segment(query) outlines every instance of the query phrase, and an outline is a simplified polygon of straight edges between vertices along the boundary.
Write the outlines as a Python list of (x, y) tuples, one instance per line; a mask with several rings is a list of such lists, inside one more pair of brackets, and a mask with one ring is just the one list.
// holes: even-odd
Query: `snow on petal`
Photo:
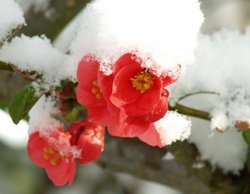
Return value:
[(69, 70), (68, 66), (64, 66), (64, 62), (66, 58), (66, 55), (60, 52), (55, 48), (52, 45), (49, 39), (44, 36), (40, 37), (36, 36), (32, 37), (28, 37), (24, 35), (20, 36), (22, 37), (17, 37), (13, 38), (11, 42), (4, 45), (0, 51), (0, 60), (4, 61), (4, 62), (12, 64), (18, 67), (22, 71), (29, 71), (27, 72), (35, 71), (39, 74), (43, 75), (44, 82), (49, 85), (58, 85), (62, 79), (70, 78), (72, 74), (70, 74), (68, 70)]
[(89, 4), (83, 12), (81, 20), (79, 23), (79, 29), (76, 37), (72, 43), (71, 48), (72, 55), (67, 62), (77, 65), (81, 58), (88, 53), (95, 55), (101, 61), (101, 70), (107, 75), (111, 73), (112, 64), (123, 54), (129, 52), (134, 52), (144, 60), (143, 66), (154, 69), (159, 76), (164, 71), (172, 68), (178, 64), (185, 64), (193, 58), (193, 51), (196, 45), (196, 37), (203, 19), (203, 16), (199, 8), (199, 2), (196, 0), (185, 1), (187, 0), (125, 0), (96, 0)]
[(21, 9), (17, 3), (13, 0), (0, 0), (0, 42), (3, 41), (6, 36), (8, 36), (11, 31), (21, 25), (25, 24), (25, 19), (24, 21), (23, 13)]
[[(48, 97), (42, 96), (38, 101), (32, 108), (29, 113), (29, 118), (30, 116), (29, 122), (30, 130), (29, 128), (29, 133), (31, 134), (37, 131), (39, 131), (40, 135), (48, 141), (53, 142), (54, 141), (56, 145), (55, 138), (50, 135), (56, 132), (56, 134), (59, 128), (62, 132), (64, 129), (64, 127), (62, 123), (54, 118), (53, 116), (57, 114), (58, 110), (56, 106), (56, 102), (50, 97)], [(67, 152), (71, 152), (74, 158), (78, 157), (80, 153), (80, 150), (73, 146), (68, 150), (64, 150)]]
[(191, 122), (186, 116), (178, 114), (178, 113), (173, 111), (169, 111), (165, 116), (154, 124), (156, 129), (160, 135), (161, 140), (163, 145), (168, 145), (178, 140), (182, 141), (188, 138), (191, 132)]

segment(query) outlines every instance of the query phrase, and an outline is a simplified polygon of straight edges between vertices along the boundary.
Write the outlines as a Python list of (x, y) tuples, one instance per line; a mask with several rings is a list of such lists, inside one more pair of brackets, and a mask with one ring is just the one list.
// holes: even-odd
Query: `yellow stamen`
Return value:
[(59, 160), (61, 157), (62, 156), (58, 153), (50, 160), (50, 164), (53, 166), (56, 166), (57, 165)]
[(92, 94), (96, 94), (98, 92), (98, 88), (94, 87), (91, 89)]
[(130, 79), (132, 83), (132, 87), (134, 87), (134, 88), (142, 93), (143, 93), (148, 90), (150, 89), (153, 84), (153, 78), (152, 74), (146, 71), (140, 71), (140, 72), (136, 74), (133, 78)]
[(96, 81), (95, 79), (92, 83), (93, 87), (91, 89), (91, 93), (95, 95), (96, 99), (102, 99), (103, 96), (101, 91), (98, 85), (97, 79)]
[(52, 166), (56, 166), (60, 158), (62, 158), (62, 156), (55, 150), (51, 147), (48, 147), (43, 149), (44, 154), (43, 157), (45, 160), (49, 160), (49, 161)]
[(93, 84), (91, 85), (98, 86), (98, 84), (97, 80), (95, 80), (91, 83)]
[(44, 148), (43, 151), (43, 152), (51, 154), (55, 153), (55, 150), (53, 148), (49, 147), (48, 148)]
[(103, 97), (102, 92), (101, 94), (100, 92), (96, 94), (96, 98), (99, 99), (101, 99)]

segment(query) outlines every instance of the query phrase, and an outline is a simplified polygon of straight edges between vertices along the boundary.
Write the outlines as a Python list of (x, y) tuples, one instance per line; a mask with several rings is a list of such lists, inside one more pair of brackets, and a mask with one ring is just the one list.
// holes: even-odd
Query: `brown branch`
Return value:
[(177, 100), (178, 102), (184, 100), (184, 99), (195, 95), (202, 94), (218, 95), (219, 95), (219, 93), (211, 91), (198, 91), (196, 92), (192, 92), (185, 95), (181, 97)]
[(134, 139), (125, 139), (117, 138), (106, 136), (105, 149), (98, 162), (102, 167), (113, 171), (129, 173), (140, 178), (146, 179), (173, 187), (187, 194), (211, 194), (208, 187), (205, 185), (194, 176), (190, 172), (186, 170), (185, 166), (175, 160), (164, 160), (163, 157), (167, 152), (166, 150), (155, 147), (150, 147), (145, 144)]
[[(199, 169), (192, 168), (193, 163), (199, 162), (199, 154), (196, 147), (186, 142), (177, 142), (165, 149), (161, 149), (156, 147), (151, 147), (135, 139), (124, 139), (112, 137), (106, 135), (105, 150), (98, 162), (102, 167), (113, 171), (121, 172), (125, 172), (141, 178), (168, 185), (187, 194), (240, 194), (245, 183), (244, 178), (230, 175), (223, 175), (222, 170), (214, 170), (207, 162), (203, 168)], [(175, 155), (176, 160), (164, 160), (163, 157), (167, 152), (168, 151)]]
[(207, 112), (196, 109), (182, 105), (178, 103), (175, 103), (177, 104), (170, 106), (172, 105), (169, 105), (169, 109), (172, 110), (174, 110), (182, 114), (195, 117), (207, 120), (210, 120), (211, 118), (210, 114)]

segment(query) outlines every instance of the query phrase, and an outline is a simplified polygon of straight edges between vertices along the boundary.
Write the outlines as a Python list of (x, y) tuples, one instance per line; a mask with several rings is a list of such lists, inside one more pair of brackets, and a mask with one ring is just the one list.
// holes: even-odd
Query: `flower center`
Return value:
[(103, 96), (99, 86), (98, 87), (98, 83), (95, 79), (92, 83), (92, 86), (91, 93), (95, 95), (96, 99), (102, 99)]
[(140, 71), (140, 72), (136, 74), (133, 78), (130, 79), (132, 83), (132, 87), (134, 87), (134, 88), (142, 93), (143, 93), (148, 90), (150, 89), (153, 84), (153, 78), (152, 74), (146, 71)]
[(58, 163), (60, 158), (61, 159), (62, 157), (57, 151), (50, 147), (46, 148), (43, 149), (44, 154), (43, 158), (44, 156), (44, 159), (49, 160), (49, 161), (52, 166), (56, 166)]

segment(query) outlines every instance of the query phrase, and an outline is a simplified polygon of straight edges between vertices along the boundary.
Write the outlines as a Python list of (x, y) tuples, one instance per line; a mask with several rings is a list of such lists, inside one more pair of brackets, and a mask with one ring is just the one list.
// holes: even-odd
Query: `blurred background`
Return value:
[[(78, 166), (77, 174), (74, 182), (71, 187), (54, 187), (47, 177), (43, 169), (36, 167), (28, 158), (26, 151), (26, 146), (28, 126), (25, 120), (16, 126), (12, 122), (5, 112), (0, 111), (0, 194), (88, 194), (150, 194), (154, 193), (159, 194), (176, 194), (180, 193), (165, 186), (158, 184), (137, 179), (129, 175), (115, 173), (103, 169), (96, 164), (84, 165)], [(205, 21), (201, 29), (201, 33), (211, 33), (222, 28), (235, 28), (239, 29), (243, 32), (246, 27), (250, 22), (250, 0), (201, 0), (201, 8), (205, 16)], [(17, 0), (28, 15), (36, 12), (37, 17), (41, 17), (50, 18), (51, 15), (58, 15), (57, 11), (53, 9), (46, 10), (49, 4), (54, 4), (47, 0)], [(0, 82), (1, 89), (0, 96), (0, 107), (5, 108), (7, 103), (4, 100), (4, 94), (12, 92), (2, 88), (1, 86), (5, 84)], [(74, 4), (74, 0), (67, 0), (69, 5)], [(34, 25), (34, 28), (43, 28), (43, 26), (38, 26)], [(0, 76), (11, 76), (7, 74), (0, 74)], [(51, 38), (55, 38), (53, 33), (51, 32)], [(64, 20), (67, 22), (67, 16)]]

